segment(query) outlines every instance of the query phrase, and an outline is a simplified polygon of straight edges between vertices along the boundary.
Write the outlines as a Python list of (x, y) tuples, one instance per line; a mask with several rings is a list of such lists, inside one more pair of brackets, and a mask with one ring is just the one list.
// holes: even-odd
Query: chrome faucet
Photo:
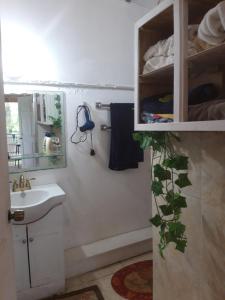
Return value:
[(35, 178), (25, 179), (24, 175), (20, 175), (19, 180), (19, 184), (17, 180), (18, 179), (14, 179), (12, 186), (12, 192), (15, 192), (22, 191), (22, 192), (26, 190), (31, 190), (31, 184), (30, 182), (31, 180), (35, 180)]

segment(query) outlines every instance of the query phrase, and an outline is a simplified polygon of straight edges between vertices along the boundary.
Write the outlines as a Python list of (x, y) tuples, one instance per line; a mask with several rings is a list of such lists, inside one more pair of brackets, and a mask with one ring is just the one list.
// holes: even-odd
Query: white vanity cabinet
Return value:
[(18, 299), (28, 300), (30, 299), (34, 300), (43, 298), (59, 292), (63, 290), (65, 281), (64, 266), (64, 254), (62, 228), (62, 205), (59, 205), (51, 210), (46, 216), (36, 222), (25, 225), (13, 225), (14, 246), (16, 270), (16, 276)]
[(26, 225), (23, 225), (19, 226), (12, 226), (13, 231), (14, 245), (15, 260), (16, 276), (16, 287), (18, 292), (22, 291), (20, 290), (25, 290), (30, 288), (29, 262), (27, 247), (27, 238)]

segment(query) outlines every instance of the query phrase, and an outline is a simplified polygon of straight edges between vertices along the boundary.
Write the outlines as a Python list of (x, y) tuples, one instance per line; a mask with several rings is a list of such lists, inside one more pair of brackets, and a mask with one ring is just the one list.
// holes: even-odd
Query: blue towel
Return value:
[(128, 103), (111, 103), (110, 107), (111, 115), (111, 142), (110, 153), (109, 168), (112, 170), (117, 170), (117, 171), (129, 169), (138, 168), (138, 163), (144, 160), (143, 150), (140, 149), (139, 143), (134, 141), (132, 136), (134, 131), (134, 104)]
[(141, 109), (142, 113), (143, 111), (148, 112), (154, 114), (173, 114), (173, 99), (172, 95), (167, 98), (168, 92), (167, 94), (155, 95), (156, 96), (147, 97), (141, 100)]

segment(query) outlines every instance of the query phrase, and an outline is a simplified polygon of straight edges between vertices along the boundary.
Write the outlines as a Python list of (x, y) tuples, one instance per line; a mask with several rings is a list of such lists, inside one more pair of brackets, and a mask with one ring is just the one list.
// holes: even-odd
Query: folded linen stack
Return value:
[[(222, 1), (215, 7), (207, 12), (199, 25), (189, 25), (188, 30), (188, 56), (194, 55), (202, 51), (225, 42), (225, 1)], [(167, 39), (161, 41), (150, 47), (147, 51), (144, 56), (145, 66), (144, 64), (143, 74), (146, 74), (165, 66), (174, 63), (174, 34)]]
[(207, 12), (199, 26), (198, 33), (199, 38), (203, 41), (209, 44), (214, 45), (218, 45), (224, 42), (225, 40), (225, 1), (222, 1), (215, 7)]
[(145, 111), (142, 114), (142, 120), (145, 124), (156, 123), (169, 123), (173, 122), (173, 114), (155, 114), (149, 113)]
[(189, 121), (199, 121), (218, 120), (225, 120), (225, 99), (220, 99), (222, 100), (215, 100), (203, 103), (196, 105), (190, 105), (189, 108)]
[[(143, 74), (146, 74), (161, 67), (168, 65), (174, 62), (174, 35), (173, 35), (168, 38), (169, 39), (162, 40), (150, 47), (144, 56), (144, 61), (146, 62), (144, 67)], [(200, 41), (197, 36), (198, 32), (198, 25), (190, 25), (188, 29), (188, 55), (194, 55), (208, 47), (207, 44)]]
[(146, 98), (143, 99), (141, 103), (141, 118), (144, 123), (168, 123), (173, 122), (173, 95), (167, 94), (160, 94), (162, 95), (157, 95)]

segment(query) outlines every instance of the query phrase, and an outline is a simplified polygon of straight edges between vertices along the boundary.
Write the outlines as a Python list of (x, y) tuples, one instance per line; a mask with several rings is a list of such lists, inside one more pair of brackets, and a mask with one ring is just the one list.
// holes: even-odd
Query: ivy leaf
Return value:
[(163, 164), (165, 167), (174, 169), (179, 170), (187, 170), (188, 168), (188, 157), (180, 155), (177, 155), (171, 158), (167, 159), (164, 160)]
[(151, 137), (145, 135), (143, 138), (142, 143), (141, 142), (140, 147), (144, 150), (145, 150), (150, 146), (152, 141), (151, 138)]
[(165, 198), (166, 198), (167, 202), (171, 203), (171, 201), (172, 203), (174, 198), (174, 194), (173, 190), (169, 191), (168, 191)]
[(163, 164), (164, 167), (173, 169), (175, 164), (175, 158), (167, 158), (169, 159), (165, 159), (162, 164)]
[(137, 132), (133, 133), (132, 137), (133, 136), (134, 141), (141, 142), (143, 138), (143, 134), (140, 132)]
[(147, 133), (143, 132), (135, 132), (134, 134), (133, 132), (133, 137), (134, 141), (139, 142), (140, 146), (140, 148), (144, 149), (144, 150), (148, 148), (150, 145), (151, 147), (152, 139)]
[(186, 198), (178, 194), (177, 193), (173, 201), (173, 205), (177, 208), (187, 208), (187, 205)]
[(188, 178), (188, 174), (186, 173), (182, 174), (180, 174), (179, 173), (178, 178), (175, 182), (175, 183), (178, 187), (182, 188), (192, 185), (189, 179)]
[(185, 225), (180, 222), (170, 222), (169, 225), (169, 232), (171, 235), (172, 238), (173, 236), (173, 241), (176, 242), (179, 237), (180, 239), (183, 235), (185, 231), (186, 227)]
[(158, 164), (154, 166), (154, 176), (160, 180), (160, 181), (169, 180), (171, 179), (171, 172), (169, 170), (165, 170), (160, 164)]
[(157, 215), (154, 216), (156, 217), (151, 218), (150, 221), (155, 227), (159, 227), (162, 223), (162, 221), (161, 217), (157, 214)]
[(188, 157), (179, 155), (175, 157), (175, 169), (178, 170), (187, 170), (188, 168)]
[(162, 205), (160, 206), (159, 206), (164, 216), (168, 216), (173, 214), (173, 207), (169, 205)]
[(153, 192), (155, 196), (160, 196), (158, 195), (163, 194), (163, 185), (161, 181), (154, 181), (153, 180), (152, 185), (151, 189), (152, 187), (152, 192)]
[(165, 232), (166, 226), (166, 222), (163, 222), (160, 227), (160, 230), (163, 234)]
[(165, 251), (165, 246), (160, 243), (158, 246), (159, 246), (159, 251), (160, 255), (164, 260), (165, 258), (163, 254), (164, 249)]
[(176, 250), (180, 251), (180, 252), (184, 253), (187, 246), (187, 240), (185, 239), (180, 239), (182, 240), (178, 240), (176, 243)]
[(174, 210), (174, 219), (177, 220), (179, 219), (181, 212), (181, 208), (175, 207)]
[(187, 206), (186, 198), (182, 196), (178, 193), (174, 193), (173, 191), (169, 191), (166, 195), (166, 199), (168, 203), (169, 203), (175, 208), (173, 209), (178, 208), (186, 208)]
[(173, 241), (173, 237), (171, 235), (169, 231), (165, 233), (165, 237), (166, 241), (167, 244)]

